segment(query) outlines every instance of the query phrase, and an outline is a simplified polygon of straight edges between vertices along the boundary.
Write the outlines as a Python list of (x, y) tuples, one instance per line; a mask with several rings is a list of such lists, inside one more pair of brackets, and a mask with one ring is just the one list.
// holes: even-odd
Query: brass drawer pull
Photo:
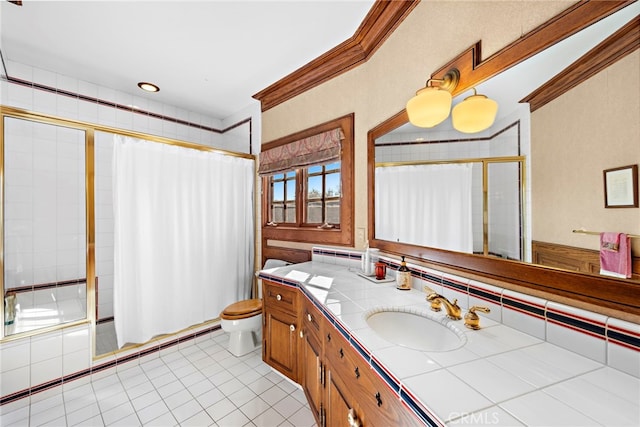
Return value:
[(356, 414), (354, 409), (352, 407), (349, 411), (348, 416), (348, 423), (349, 427), (361, 427), (361, 423)]
[(307, 319), (309, 322), (313, 322), (313, 318), (311, 314), (309, 313), (307, 313)]
[(293, 332), (294, 332), (296, 328), (295, 325), (291, 324), (290, 327), (290, 331)]
[(282, 296), (279, 294), (276, 295), (276, 300), (279, 301), (283, 300), (282, 299)]

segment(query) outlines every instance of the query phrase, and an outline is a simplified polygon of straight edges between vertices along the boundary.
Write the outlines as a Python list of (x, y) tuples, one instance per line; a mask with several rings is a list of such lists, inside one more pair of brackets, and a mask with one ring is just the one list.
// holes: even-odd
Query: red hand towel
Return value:
[(610, 232), (604, 232), (600, 234), (600, 250), (607, 250), (617, 252), (619, 248), (619, 244), (622, 233)]
[(601, 233), (600, 238), (600, 274), (623, 278), (630, 278), (632, 265), (631, 262), (631, 250), (630, 239), (625, 233)]

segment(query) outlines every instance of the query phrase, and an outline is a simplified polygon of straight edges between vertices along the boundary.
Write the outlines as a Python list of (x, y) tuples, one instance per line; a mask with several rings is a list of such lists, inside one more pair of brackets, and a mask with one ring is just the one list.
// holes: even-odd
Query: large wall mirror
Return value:
[[(510, 46), (511, 59), (505, 59), (506, 68), (490, 72), (489, 78), (467, 79), (464, 93), (455, 93), (454, 105), (468, 95), (471, 86), (499, 102), (499, 115), (492, 127), (478, 134), (465, 134), (455, 131), (448, 121), (432, 129), (417, 128), (408, 123), (406, 112), (402, 111), (369, 132), (369, 241), (384, 251), (407, 255), (427, 262), (509, 282), (608, 309), (640, 315), (640, 281), (637, 276), (624, 280), (611, 278), (560, 264), (542, 266), (536, 256), (536, 244), (562, 234), (559, 247), (596, 248), (600, 231), (619, 231), (637, 235), (640, 222), (640, 208), (605, 210), (602, 198), (602, 171), (608, 167), (585, 158), (607, 157), (638, 164), (638, 119), (627, 111), (638, 113), (638, 93), (639, 3), (633, 3), (604, 16), (572, 17), (576, 33), (558, 42), (555, 28), (562, 27), (562, 16), (538, 34), (537, 41), (519, 41)], [(557, 103), (565, 115), (557, 120), (572, 132), (595, 120), (606, 144), (607, 155), (598, 154), (591, 145), (583, 150), (548, 132), (559, 124), (550, 122), (549, 114), (533, 111), (558, 96), (548, 94), (553, 91), (563, 93)], [(591, 102), (587, 108), (595, 110), (585, 114), (585, 105), (567, 105), (583, 87), (603, 92), (601, 73), (617, 73), (613, 67), (624, 67), (621, 80), (630, 79), (635, 83), (633, 95), (625, 96), (628, 86), (607, 89), (622, 94), (620, 111), (609, 102)], [(444, 167), (461, 170), (452, 175), (447, 171), (435, 172), (436, 187), (447, 187), (446, 196), (424, 196), (425, 185), (419, 185), (420, 197), (409, 183), (416, 177), (398, 181), (401, 169), (418, 168), (437, 170)], [(436, 229), (426, 233), (431, 240), (403, 231), (400, 225), (413, 223), (410, 228), (421, 229), (424, 216), (420, 212), (438, 210), (437, 204), (447, 203), (441, 228), (452, 227), (445, 241), (438, 241)], [(581, 199), (598, 198), (598, 212), (578, 211)], [(587, 225), (595, 235), (576, 234), (572, 231)], [(550, 197), (554, 185), (565, 192), (557, 200)], [(640, 239), (632, 239), (633, 253), (640, 253)], [(625, 142), (617, 140), (617, 129), (626, 129)], [(522, 45), (521, 60), (512, 63), (514, 54)], [(562, 165), (564, 155), (573, 155), (577, 160)], [(566, 144), (564, 153), (545, 148)], [(500, 62), (499, 51), (488, 68)], [(562, 209), (565, 203), (575, 205), (573, 210)], [(458, 199), (469, 200), (468, 210)], [(615, 79), (616, 74), (609, 74), (604, 81)], [(466, 176), (463, 165), (472, 165)], [(401, 215), (392, 218), (389, 208)], [(576, 19), (583, 19), (581, 26), (576, 25)], [(547, 41), (540, 41), (546, 30)], [(426, 181), (426, 170), (419, 180)], [(448, 70), (444, 67), (434, 75)]]

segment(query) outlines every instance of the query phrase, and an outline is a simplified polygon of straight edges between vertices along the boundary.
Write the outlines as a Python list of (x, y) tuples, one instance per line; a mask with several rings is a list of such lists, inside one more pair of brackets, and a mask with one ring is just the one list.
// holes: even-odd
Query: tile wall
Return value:
[[(490, 307), (492, 313), (482, 315), (510, 327), (521, 331), (636, 377), (640, 378), (640, 324), (630, 322), (543, 299), (424, 267), (407, 263), (412, 273), (413, 287), (420, 290), (427, 286), (450, 300), (457, 298), (460, 306), (466, 309), (476, 304)], [(361, 252), (330, 248), (313, 248), (312, 260), (325, 263), (340, 265), (356, 269), (360, 268)], [(381, 256), (391, 274), (400, 267), (397, 259)]]
[[(0, 78), (0, 105), (63, 118), (186, 141), (238, 152), (258, 152), (260, 145), (259, 129), (260, 111), (258, 103), (224, 121), (201, 114), (154, 101), (152, 96), (136, 96), (13, 61), (6, 61), (8, 79)], [(25, 338), (0, 342), (0, 412), (11, 402), (28, 405), (30, 399), (39, 399), (52, 387), (69, 383), (71, 387), (97, 367), (104, 366), (105, 360), (92, 361), (91, 327), (85, 324)], [(102, 250), (96, 266), (99, 273), (103, 273), (98, 285), (107, 292), (98, 296), (100, 316), (112, 314), (111, 296), (113, 279), (105, 272), (113, 269), (109, 254), (109, 240), (108, 209), (104, 203), (111, 195), (105, 179), (100, 179), (95, 201), (103, 206), (96, 218), (96, 242)], [(98, 133), (97, 138), (100, 161), (95, 170), (102, 178), (109, 167), (110, 155), (102, 142), (109, 139), (108, 135)], [(134, 361), (141, 357), (138, 349), (128, 360)], [(227, 134), (218, 131), (231, 128)], [(76, 214), (76, 227), (81, 226)], [(150, 346), (157, 350), (158, 342)], [(51, 155), (63, 155), (54, 151)]]
[(4, 169), (4, 202), (4, 231), (5, 241), (4, 278), (5, 290), (19, 287), (86, 279), (85, 194), (84, 132), (76, 130), (11, 118), (7, 118), (5, 122)]

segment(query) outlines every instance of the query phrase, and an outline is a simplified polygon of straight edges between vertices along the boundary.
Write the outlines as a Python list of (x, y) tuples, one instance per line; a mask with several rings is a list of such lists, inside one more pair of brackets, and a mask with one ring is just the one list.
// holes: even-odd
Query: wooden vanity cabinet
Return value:
[(325, 365), (327, 381), (327, 395), (326, 414), (327, 426), (340, 425), (351, 425), (349, 421), (349, 411), (356, 425), (367, 426), (414, 426), (423, 425), (414, 415), (410, 413), (397, 396), (372, 368), (368, 361), (359, 354), (357, 350), (348, 343), (338, 331), (334, 329), (333, 333), (327, 333), (327, 339), (325, 343)]
[(324, 425), (325, 408), (324, 407), (324, 381), (325, 369), (323, 357), (323, 347), (321, 337), (325, 329), (325, 321), (323, 316), (311, 302), (303, 297), (301, 312), (300, 355), (300, 376), (301, 384), (317, 423), (320, 427)]
[(299, 382), (298, 373), (298, 343), (299, 315), (298, 290), (293, 288), (263, 280), (263, 361), (295, 382)]
[(374, 427), (379, 426), (413, 426), (423, 425), (404, 405), (396, 394), (377, 374), (371, 366), (306, 297), (297, 290), (263, 280), (263, 361), (301, 385), (319, 427), (348, 426)]

